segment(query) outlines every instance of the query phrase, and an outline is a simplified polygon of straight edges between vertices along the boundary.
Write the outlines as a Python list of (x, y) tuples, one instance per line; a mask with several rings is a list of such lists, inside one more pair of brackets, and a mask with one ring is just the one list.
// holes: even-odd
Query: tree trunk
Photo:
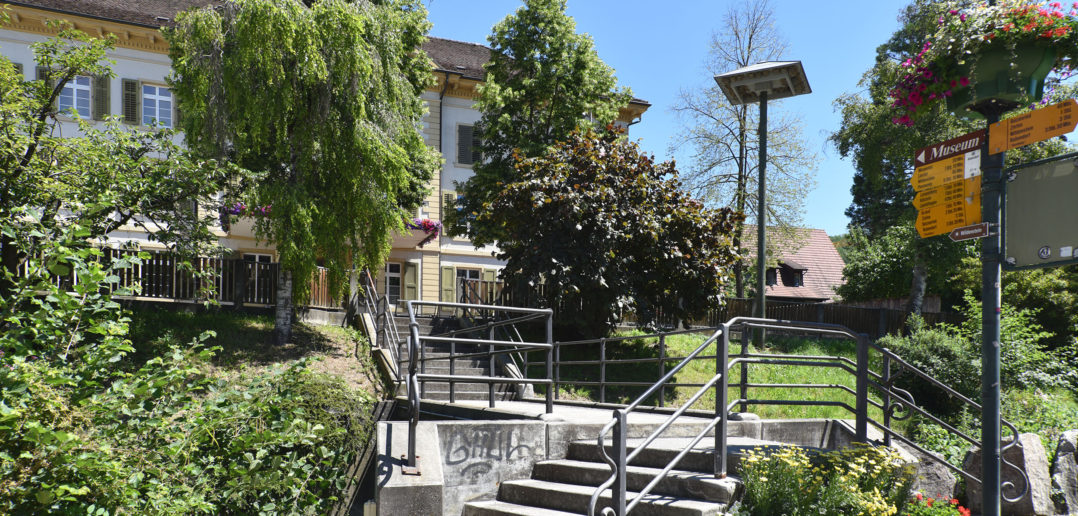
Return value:
[[(18, 249), (13, 238), (5, 235), (0, 238), (0, 265), (6, 271), (10, 273), (12, 279), (17, 277), (20, 258)], [(1, 275), (0, 277), (0, 296), (6, 297), (10, 297), (14, 284)]]
[(915, 252), (914, 263), (912, 270), (912, 280), (911, 289), (906, 311), (908, 315), (916, 314), (920, 314), (922, 310), (923, 301), (926, 289), (926, 279), (927, 273), (924, 261), (923, 252), (919, 250)]
[(293, 310), (292, 295), (292, 271), (281, 268), (277, 288), (275, 322), (274, 333), (275, 343), (280, 346), (285, 344), (291, 341), (293, 320), (292, 314)]
[[(740, 213), (745, 214), (746, 198), (746, 167), (746, 149), (747, 143), (746, 138), (745, 119), (748, 109), (743, 107), (740, 112), (738, 146), (739, 146), (737, 188), (735, 195), (735, 209)], [(739, 259), (735, 266), (735, 287), (736, 297), (745, 298), (744, 279), (744, 263)], [(737, 253), (741, 252), (741, 240), (744, 227), (744, 223), (740, 222), (735, 225), (735, 231), (733, 239), (733, 245)]]

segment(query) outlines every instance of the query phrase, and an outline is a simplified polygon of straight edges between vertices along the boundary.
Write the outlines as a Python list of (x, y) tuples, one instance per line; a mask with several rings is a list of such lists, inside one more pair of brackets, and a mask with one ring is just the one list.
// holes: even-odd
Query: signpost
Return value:
[(950, 232), (949, 237), (952, 241), (956, 242), (987, 237), (991, 235), (989, 223), (983, 222), (981, 223), (955, 229)]
[(1065, 134), (1074, 130), (1078, 124), (1078, 103), (1073, 98), (1062, 102), (1031, 111), (1022, 115), (1010, 118), (990, 125), (989, 132), (989, 154), (995, 154), (1027, 145)]
[(918, 165), (911, 179), (911, 184), (917, 193), (913, 203), (918, 211), (916, 227), (920, 236), (926, 238), (949, 233), (953, 229), (981, 222), (980, 182), (981, 148), (987, 133), (981, 130), (920, 149), (915, 156), (915, 161)]

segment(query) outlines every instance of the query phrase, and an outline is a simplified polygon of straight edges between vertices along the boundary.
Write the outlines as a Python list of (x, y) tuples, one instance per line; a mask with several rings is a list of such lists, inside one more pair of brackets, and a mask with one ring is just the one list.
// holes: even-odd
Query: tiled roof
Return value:
[(80, 15), (87, 17), (157, 28), (171, 23), (177, 13), (187, 9), (224, 3), (219, 0), (23, 0), (9, 1), (5, 3)]
[(423, 48), (434, 63), (438, 71), (447, 71), (459, 74), (471, 79), (483, 80), (485, 72), (482, 66), (490, 60), (490, 48), (484, 45), (439, 38), (431, 37), (423, 44)]
[[(830, 300), (835, 298), (835, 288), (844, 283), (843, 276), (844, 262), (826, 232), (820, 229), (801, 228), (796, 230), (804, 244), (796, 250), (780, 246), (778, 261), (793, 268), (804, 270), (804, 285), (799, 287), (784, 284), (782, 274), (776, 274), (777, 284), (766, 288), (767, 297), (803, 299)], [(745, 225), (741, 244), (749, 256), (750, 262), (755, 263), (756, 237), (756, 226)], [(769, 239), (773, 237), (769, 231)]]

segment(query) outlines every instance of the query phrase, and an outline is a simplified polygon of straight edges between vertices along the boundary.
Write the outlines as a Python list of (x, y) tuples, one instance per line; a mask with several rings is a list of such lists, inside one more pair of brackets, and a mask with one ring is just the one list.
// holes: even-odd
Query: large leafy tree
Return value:
[(541, 156), (529, 158), (515, 152), (517, 180), (507, 185), (493, 200), (492, 209), (479, 215), (479, 221), (500, 229), (499, 258), (507, 260), (504, 274), (511, 287), (530, 290), (541, 284), (546, 303), (557, 310), (564, 331), (590, 336), (611, 330), (621, 310), (633, 309), (642, 323), (652, 322), (660, 314), (680, 320), (691, 319), (718, 305), (730, 278), (729, 271), (738, 256), (732, 245), (732, 232), (742, 216), (727, 208), (710, 210), (684, 193), (672, 161), (657, 164), (614, 129), (603, 132), (577, 131)]
[[(755, 214), (758, 207), (755, 197), (758, 181), (758, 149), (757, 126), (759, 118), (757, 105), (731, 105), (717, 85), (712, 82), (708, 87), (681, 92), (674, 109), (685, 124), (675, 147), (688, 147), (692, 152), (691, 165), (682, 178), (692, 193), (713, 205), (728, 206), (741, 213)], [(766, 220), (777, 229), (777, 237), (769, 239), (770, 246), (780, 245), (787, 250), (797, 243), (799, 232), (792, 230), (801, 224), (805, 194), (814, 187), (815, 155), (809, 151), (802, 137), (800, 122), (797, 118), (776, 110), (769, 110), (768, 136), (768, 199)], [(787, 49), (786, 43), (774, 25), (770, 2), (745, 2), (730, 6), (720, 29), (712, 37), (706, 68), (709, 75), (716, 75), (761, 62), (780, 59)], [(740, 263), (736, 270), (736, 291), (739, 298), (744, 296), (744, 274)], [(741, 228), (735, 232), (735, 246), (741, 249)]]
[(191, 11), (178, 16), (176, 28), (168, 33), (174, 72), (172, 81), (184, 116), (182, 124), (189, 146), (206, 156), (226, 158), (262, 175), (259, 181), (244, 185), (249, 202), (272, 207), (268, 216), (257, 220), (257, 235), (274, 243), (280, 256), (282, 285), (278, 292), (277, 338), (280, 343), (290, 338), (292, 293), (302, 300), (309, 294), (307, 278), (314, 272), (318, 259), (328, 268), (333, 292), (340, 292), (351, 268), (376, 267), (386, 258), (394, 232), (403, 230), (403, 218), (415, 212), (438, 160), (436, 152), (426, 146), (419, 131), (424, 107), (419, 95), (431, 81), (430, 62), (419, 48), (429, 27), (424, 7), (412, 0), (359, 1), (235, 0), (216, 8)]
[(575, 33), (575, 21), (565, 13), (566, 0), (525, 0), (524, 5), (495, 26), (490, 37), (491, 58), (486, 67), (486, 81), (480, 88), (476, 108), (483, 113), (478, 127), (482, 160), (474, 166), (474, 175), (458, 189), (462, 195), (458, 212), (462, 216), (453, 227), (454, 232), (467, 234), (476, 246), (493, 243), (503, 236), (501, 228), (486, 222), (487, 218), (478, 216), (491, 212), (491, 202), (506, 185), (517, 179), (514, 154), (525, 157), (541, 156), (554, 142), (565, 139), (576, 128), (604, 126), (617, 118), (619, 108), (627, 105), (631, 98), (629, 90), (617, 87), (614, 71), (600, 60), (588, 35)]

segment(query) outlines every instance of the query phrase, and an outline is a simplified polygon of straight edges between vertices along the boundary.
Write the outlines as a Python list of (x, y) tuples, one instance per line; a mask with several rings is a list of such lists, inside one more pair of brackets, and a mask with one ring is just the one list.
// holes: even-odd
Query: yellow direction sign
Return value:
[(916, 192), (920, 192), (939, 187), (945, 184), (957, 182), (980, 176), (980, 150), (976, 149), (952, 157), (917, 167), (911, 178), (911, 184)]
[(989, 154), (996, 154), (1068, 133), (1074, 130), (1078, 122), (1078, 103), (1073, 99), (1069, 99), (1063, 102), (1031, 111), (1025, 114), (1001, 121), (991, 125), (989, 129)]
[(981, 199), (979, 178), (975, 177), (920, 192), (913, 202), (918, 210), (916, 228), (922, 239), (951, 232), (951, 230), (981, 222)]

